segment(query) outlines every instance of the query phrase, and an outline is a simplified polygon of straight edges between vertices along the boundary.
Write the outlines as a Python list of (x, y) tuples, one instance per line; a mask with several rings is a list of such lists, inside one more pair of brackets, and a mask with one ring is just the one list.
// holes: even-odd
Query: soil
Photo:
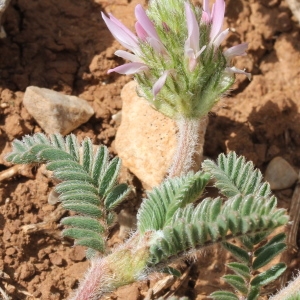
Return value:
[[(12, 140), (42, 130), (21, 104), (26, 87), (32, 85), (51, 89), (83, 98), (94, 108), (95, 114), (89, 121), (73, 132), (81, 139), (86, 136), (90, 137), (94, 144), (105, 144), (115, 154), (114, 139), (118, 125), (111, 117), (122, 109), (120, 89), (132, 78), (115, 74), (107, 75), (107, 70), (123, 62), (113, 54), (120, 47), (110, 34), (100, 16), (101, 11), (112, 13), (131, 29), (134, 25), (134, 8), (141, 0), (31, 0), (12, 0), (2, 20), (8, 37), (0, 41), (0, 172), (12, 167), (3, 158), (9, 152)], [(237, 82), (229, 96), (222, 100), (216, 109), (210, 115), (204, 154), (215, 159), (219, 153), (232, 150), (252, 160), (263, 172), (271, 159), (279, 155), (286, 159), (297, 171), (300, 167), (300, 28), (284, 1), (276, 0), (227, 0), (226, 25), (231, 28), (231, 34), (224, 44), (225, 47), (242, 42), (249, 42), (248, 55), (237, 59), (236, 66), (252, 73), (254, 79), (250, 82), (242, 76), (238, 76)], [(0, 182), (0, 268), (2, 280), (0, 285), (12, 299), (67, 299), (77, 285), (88, 265), (83, 248), (73, 246), (73, 241), (61, 238), (59, 220), (65, 214), (58, 204), (52, 205), (48, 203), (48, 196), (55, 184), (42, 167), (29, 166), (12, 178)], [(167, 283), (159, 296), (174, 293), (179, 296), (187, 296), (193, 299), (206, 299), (207, 295), (221, 286), (219, 278), (225, 271), (224, 261), (229, 255), (217, 247), (201, 254), (197, 260), (180, 263), (184, 276), (179, 280)], [(112, 299), (143, 299), (149, 294), (149, 290), (161, 277), (153, 278), (123, 287), (108, 297)], [(288, 209), (295, 186), (276, 193), (280, 206)], [(300, 251), (294, 251), (289, 258), (289, 274), (300, 266)], [(132, 214), (136, 212), (140, 199), (124, 203), (123, 208)], [(120, 240), (118, 232), (112, 236), (112, 245)], [(140, 183), (133, 175), (128, 176), (132, 182)], [(138, 197), (142, 192), (142, 185), (138, 184)], [(300, 235), (298, 230), (298, 246), (300, 246)], [(50, 219), (54, 222), (42, 223)]]

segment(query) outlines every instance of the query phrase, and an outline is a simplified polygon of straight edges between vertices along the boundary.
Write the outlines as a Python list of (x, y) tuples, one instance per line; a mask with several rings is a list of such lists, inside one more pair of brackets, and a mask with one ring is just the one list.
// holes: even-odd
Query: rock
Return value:
[(278, 190), (290, 188), (296, 181), (298, 179), (298, 175), (291, 165), (284, 159), (283, 158), (278, 156), (271, 160), (267, 167), (265, 174), (265, 180), (270, 183), (270, 186), (272, 190)]
[[(177, 128), (175, 122), (154, 109), (150, 105), (146, 100), (138, 96), (136, 92), (136, 82), (132, 81), (125, 85), (121, 93), (121, 97), (123, 102), (121, 124), (116, 134), (115, 147), (117, 154), (122, 160), (123, 165), (129, 169), (133, 173), (142, 181), (146, 189), (159, 185), (166, 175), (171, 164), (176, 145), (176, 134)], [(195, 163), (195, 170), (199, 170), (202, 154), (201, 148)]]
[(57, 253), (51, 253), (50, 255), (49, 253), (49, 258), (51, 263), (54, 265), (61, 266), (63, 264), (63, 260), (61, 255)]
[(85, 258), (86, 256), (85, 249), (86, 251), (85, 247), (81, 246), (77, 246), (73, 248), (72, 248), (69, 254), (69, 259), (75, 262), (83, 261)]
[(52, 90), (32, 86), (28, 86), (25, 92), (23, 101), (24, 105), (28, 111), (47, 134), (60, 133), (63, 135), (67, 134), (89, 120), (89, 119), (94, 113), (93, 108), (84, 100), (74, 96), (65, 95)]

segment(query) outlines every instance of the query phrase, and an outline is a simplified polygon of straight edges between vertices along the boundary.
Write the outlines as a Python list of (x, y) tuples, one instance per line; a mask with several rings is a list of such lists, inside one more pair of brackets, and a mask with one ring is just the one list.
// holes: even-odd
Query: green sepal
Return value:
[(95, 219), (87, 217), (81, 216), (72, 216), (70, 217), (66, 217), (61, 220), (61, 224), (74, 227), (90, 230), (100, 234), (101, 233), (105, 232), (105, 228)]
[(286, 248), (286, 244), (284, 243), (275, 243), (277, 244), (272, 244), (265, 248), (259, 254), (255, 259), (252, 265), (252, 267), (255, 271), (256, 270), (264, 266), (269, 263), (272, 259), (280, 253)]
[(116, 186), (109, 192), (105, 198), (104, 203), (105, 206), (107, 210), (111, 210), (115, 208), (116, 206), (120, 204), (129, 193), (131, 189), (127, 186), (129, 185), (123, 183)]
[(226, 264), (226, 266), (236, 273), (238, 275), (242, 276), (244, 279), (249, 280), (251, 278), (250, 271), (249, 267), (246, 265), (241, 263), (235, 262), (230, 263)]
[(268, 284), (275, 280), (286, 270), (287, 266), (283, 263), (278, 263), (266, 271), (258, 275), (251, 281), (251, 285), (254, 286), (263, 286)]
[(211, 295), (210, 293), (210, 297), (215, 300), (239, 300), (239, 299), (234, 293), (225, 291), (219, 291), (215, 292), (214, 291)]
[(241, 276), (237, 275), (224, 275), (222, 278), (223, 280), (229, 284), (235, 289), (237, 290), (244, 295), (245, 295), (248, 293), (248, 289), (244, 280)]
[(227, 250), (231, 252), (237, 259), (245, 263), (249, 264), (250, 258), (249, 254), (246, 251), (239, 247), (235, 245), (230, 243), (225, 242), (221, 244), (223, 245), (223, 247)]
[(63, 208), (65, 209), (74, 211), (80, 214), (81, 214), (96, 218), (100, 218), (103, 214), (101, 210), (96, 206), (91, 204), (69, 203), (62, 203)]

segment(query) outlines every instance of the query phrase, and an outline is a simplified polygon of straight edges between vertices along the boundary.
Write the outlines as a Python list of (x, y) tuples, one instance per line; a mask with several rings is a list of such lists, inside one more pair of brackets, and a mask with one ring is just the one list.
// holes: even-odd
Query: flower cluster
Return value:
[(250, 80), (250, 74), (231, 65), (232, 59), (236, 56), (246, 55), (247, 43), (239, 44), (224, 51), (219, 47), (229, 33), (229, 29), (222, 30), (225, 11), (225, 0), (217, 0), (210, 11), (209, 0), (204, 0), (202, 10), (194, 6), (187, 0), (151, 0), (147, 14), (140, 4), (135, 7), (135, 14), (137, 21), (135, 25), (136, 35), (132, 32), (110, 13), (108, 17), (102, 13), (103, 18), (107, 26), (115, 38), (132, 53), (121, 50), (117, 50), (114, 54), (132, 62), (117, 67), (108, 71), (108, 73), (115, 72), (122, 74), (134, 74), (139, 84), (139, 93), (155, 106), (159, 111), (172, 118), (177, 119), (182, 117), (190, 119), (205, 116), (224, 93), (232, 86), (236, 73), (245, 74)]

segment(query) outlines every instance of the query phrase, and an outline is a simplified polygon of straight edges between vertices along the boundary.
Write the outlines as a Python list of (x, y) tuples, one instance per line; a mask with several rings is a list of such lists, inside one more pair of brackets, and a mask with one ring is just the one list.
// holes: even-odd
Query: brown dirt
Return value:
[[(12, 139), (41, 130), (22, 105), (22, 97), (27, 86), (34, 85), (51, 89), (78, 96), (88, 101), (96, 111), (90, 121), (73, 132), (79, 137), (90, 136), (95, 144), (106, 144), (114, 154), (114, 141), (117, 125), (111, 117), (121, 109), (120, 89), (131, 78), (114, 74), (107, 75), (106, 70), (123, 62), (112, 54), (119, 46), (108, 31), (100, 17), (100, 11), (111, 12), (128, 26), (133, 27), (134, 22), (133, 11), (139, 0), (41, 0), (37, 1), (13, 0), (3, 19), (8, 38), (0, 40), (0, 172), (11, 166), (5, 162), (4, 155), (9, 151)], [(249, 82), (240, 76), (230, 96), (226, 98), (210, 116), (204, 155), (214, 158), (221, 152), (234, 150), (252, 160), (263, 172), (269, 160), (278, 155), (284, 156), (298, 171), (300, 167), (300, 28), (283, 0), (227, 0), (227, 24), (233, 30), (225, 46), (244, 41), (250, 42), (248, 56), (238, 59), (237, 66), (253, 73), (253, 82)], [(19, 176), (0, 182), (0, 268), (10, 277), (2, 279), (1, 286), (14, 299), (66, 299), (78, 283), (88, 265), (84, 258), (84, 249), (72, 246), (72, 241), (61, 238), (59, 220), (62, 215), (58, 205), (48, 205), (48, 195), (55, 183), (47, 177), (42, 167), (25, 169)], [(224, 260), (228, 255), (218, 247), (200, 255), (199, 260), (180, 263), (183, 270), (187, 270), (185, 279), (174, 283), (167, 291), (197, 299), (204, 299), (206, 295), (218, 288), (219, 278), (225, 271)], [(143, 299), (158, 278), (154, 278), (121, 288), (110, 299)], [(24, 232), (21, 226), (43, 222), (51, 212), (57, 215), (56, 221), (34, 231)], [(294, 187), (277, 193), (280, 206), (288, 208)], [(300, 251), (290, 257), (289, 267), (300, 268)], [(136, 211), (136, 200), (123, 207), (132, 212)]]

